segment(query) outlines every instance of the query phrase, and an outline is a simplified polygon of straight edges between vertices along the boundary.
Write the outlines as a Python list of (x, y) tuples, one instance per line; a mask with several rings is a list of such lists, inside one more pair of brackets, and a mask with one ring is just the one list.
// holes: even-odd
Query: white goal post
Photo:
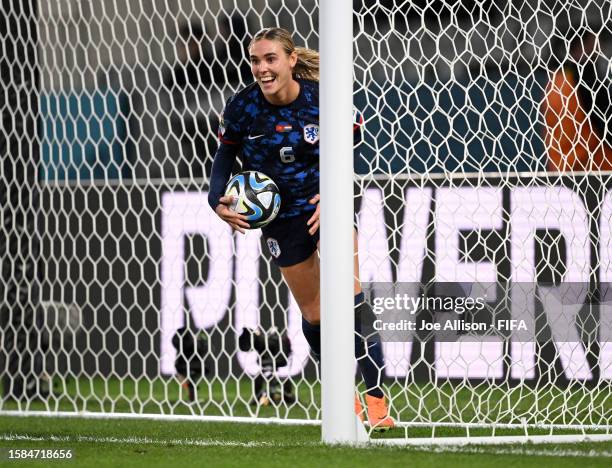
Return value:
[[(384, 390), (397, 428), (385, 440), (365, 426), (372, 441), (389, 444), (548, 442), (612, 439), (612, 150), (611, 126), (612, 39), (610, 2), (406, 0), (180, 0), (176, 2), (9, 0), (0, 6), (0, 375), (2, 383), (1, 415), (171, 419), (321, 425), (324, 442), (359, 440), (353, 412), (354, 389), (363, 400), (364, 384), (353, 378), (352, 226), (357, 222), (360, 277), (375, 320), (360, 325), (382, 341)], [(296, 44), (321, 51), (322, 364), (310, 358), (298, 308), (258, 231), (236, 235), (208, 208), (207, 193), (219, 117), (227, 98), (252, 81), (245, 47), (259, 29), (276, 25), (293, 32)], [(353, 157), (350, 135), (353, 107), (363, 116), (363, 140)]]
[(352, 126), (353, 104), (353, 62), (352, 58), (353, 40), (352, 0), (335, 1), (323, 0), (320, 7), (321, 66), (320, 109), (321, 140), (320, 147), (321, 232), (320, 237), (321, 281), (321, 378), (322, 440), (328, 443), (357, 443), (357, 421), (354, 410), (355, 345), (354, 341), (355, 319), (352, 312), (354, 308), (353, 195), (353, 130)]

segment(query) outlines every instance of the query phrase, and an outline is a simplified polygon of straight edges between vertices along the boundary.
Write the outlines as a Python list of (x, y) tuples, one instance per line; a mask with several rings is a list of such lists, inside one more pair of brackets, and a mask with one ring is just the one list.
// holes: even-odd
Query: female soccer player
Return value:
[[(245, 216), (238, 214), (229, 208), (232, 199), (223, 195), (237, 154), (241, 152), (244, 170), (256, 170), (268, 175), (279, 187), (282, 202), (278, 217), (262, 230), (274, 262), (278, 265), (302, 313), (302, 329), (313, 353), (318, 357), (320, 353), (319, 259), (317, 253), (319, 237), (319, 89), (319, 56), (316, 51), (296, 47), (289, 32), (279, 28), (266, 28), (255, 35), (248, 48), (252, 74), (255, 81), (228, 100), (219, 124), (219, 145), (212, 167), (209, 197), (209, 203), (214, 211), (234, 229), (242, 233), (248, 226)], [(365, 301), (357, 275), (355, 279), (356, 335), (356, 355), (367, 389), (366, 400), (370, 424), (376, 429), (383, 430), (393, 427), (394, 421), (390, 418), (380, 384), (384, 362), (379, 341), (365, 343), (360, 336), (359, 314), (366, 313), (368, 305)], [(361, 139), (361, 126), (357, 123), (354, 127), (356, 143)], [(363, 418), (361, 404), (356, 396), (355, 411)], [(355, 271), (358, 271), (357, 241), (355, 236)]]

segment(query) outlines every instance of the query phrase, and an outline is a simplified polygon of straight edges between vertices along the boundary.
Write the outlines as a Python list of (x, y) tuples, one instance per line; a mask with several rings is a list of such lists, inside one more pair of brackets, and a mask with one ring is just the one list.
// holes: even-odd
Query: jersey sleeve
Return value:
[(220, 145), (239, 145), (243, 136), (243, 132), (241, 128), (241, 120), (243, 117), (243, 113), (240, 108), (241, 99), (236, 96), (234, 96), (228, 100), (222, 114), (219, 119), (218, 137)]
[(233, 165), (235, 161), (239, 146), (235, 145), (220, 144), (213, 161), (210, 178), (210, 184), (208, 196), (208, 203), (214, 211), (219, 204), (219, 200), (225, 191), (225, 187), (231, 175)]
[(239, 105), (235, 96), (229, 99), (222, 114), (219, 119), (219, 128), (218, 133), (219, 141), (219, 145), (214, 157), (213, 163), (210, 176), (210, 184), (208, 198), (209, 204), (214, 211), (218, 205), (220, 197), (224, 195), (225, 187), (231, 175), (232, 168), (241, 145), (242, 136)]

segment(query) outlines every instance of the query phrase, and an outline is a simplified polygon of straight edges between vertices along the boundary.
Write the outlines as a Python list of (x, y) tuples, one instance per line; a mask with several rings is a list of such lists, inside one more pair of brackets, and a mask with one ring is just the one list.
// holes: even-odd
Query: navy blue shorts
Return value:
[(281, 267), (287, 267), (298, 264), (306, 260), (316, 251), (319, 238), (319, 230), (313, 235), (309, 234), (308, 230), (307, 221), (313, 215), (314, 209), (304, 214), (282, 219), (276, 219), (268, 225), (262, 228), (262, 232), (271, 255), (275, 264)]

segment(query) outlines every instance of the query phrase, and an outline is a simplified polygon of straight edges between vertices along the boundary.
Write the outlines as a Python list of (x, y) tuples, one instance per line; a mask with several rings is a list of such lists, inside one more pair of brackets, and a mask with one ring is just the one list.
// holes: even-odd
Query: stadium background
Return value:
[[(104, 3), (41, 4), (41, 36), (45, 38), (41, 55), (42, 83), (40, 106), (42, 124), (40, 176), (44, 211), (58, 214), (46, 219), (45, 229), (65, 234), (43, 237), (43, 298), (49, 302), (75, 306), (80, 310), (82, 330), (75, 349), (60, 351), (59, 371), (125, 375), (129, 372), (138, 375), (142, 365), (150, 377), (159, 371), (160, 336), (158, 328), (163, 293), (158, 272), (162, 262), (161, 201), (165, 192), (204, 191), (215, 144), (217, 119), (226, 98), (251, 78), (242, 56), (250, 35), (261, 24), (278, 24), (293, 30), (312, 47), (318, 47), (312, 25), (318, 23), (315, 2), (303, 1), (295, 15), (283, 8), (283, 2), (268, 1), (236, 7), (232, 1), (191, 6), (191, 2), (178, 2), (168, 11), (131, 3), (106, 12)], [(508, 22), (501, 17), (505, 5), (488, 2), (479, 9), (469, 2), (452, 17), (458, 20), (456, 31), (471, 27), (478, 12), (485, 11), (490, 24), (505, 27), (472, 35), (468, 45), (459, 33), (453, 42), (448, 28), (441, 28), (451, 13), (433, 2), (415, 2), (388, 15), (394, 2), (381, 2), (368, 13), (369, 2), (359, 3), (364, 34), (356, 36), (356, 106), (363, 110), (367, 124), (366, 143), (356, 166), (357, 173), (413, 174), (544, 171), (546, 156), (543, 144), (540, 108), (549, 70), (540, 65), (547, 63), (554, 69), (566, 52), (565, 39), (575, 33), (577, 19), (600, 29), (603, 12), (598, 8), (568, 10), (568, 17), (553, 25), (549, 14), (532, 17), (529, 6), (517, 1), (518, 18)], [(177, 113), (173, 94), (180, 92), (167, 79), (177, 59), (176, 46), (181, 25), (202, 18), (204, 60), (214, 74), (196, 92), (200, 105), (196, 113)], [(193, 234), (185, 245), (186, 286), (202, 286), (209, 272), (204, 237)], [(282, 324), (289, 304), (284, 288), (279, 303), (262, 302), (261, 325)], [(410, 36), (409, 61), (403, 56), (404, 46), (393, 47), (393, 38), (372, 55), (368, 37), (380, 38), (391, 31), (391, 20), (397, 38)], [(401, 206), (387, 205), (387, 233), (396, 233), (401, 223)], [(604, 28), (600, 40), (605, 56), (612, 57), (610, 31)], [(232, 313), (214, 322), (220, 332), (229, 329)], [(460, 49), (466, 56), (451, 69), (447, 63)], [(600, 198), (599, 179), (591, 179), (591, 193)], [(260, 274), (263, 281), (270, 272), (262, 262)], [(231, 365), (220, 360), (221, 373)], [(533, 41), (520, 41), (521, 35), (531, 37)], [(399, 253), (391, 247), (390, 254), (395, 259)], [(423, 17), (425, 28), (416, 27)]]
[[(45, 324), (52, 332), (46, 370), (50, 373), (70, 376), (155, 377), (172, 369), (162, 361), (164, 302), (171, 294), (162, 286), (165, 249), (183, 249), (184, 283), (174, 292), (197, 327), (209, 328), (218, 379), (226, 379), (229, 373), (244, 374), (235, 343), (237, 285), (232, 285), (225, 297), (206, 296), (207, 279), (224, 264), (236, 271), (239, 256), (221, 246), (224, 238), (213, 243), (197, 227), (182, 237), (184, 244), (166, 243), (164, 218), (172, 219), (171, 201), (189, 194), (194, 203), (203, 203), (214, 144), (217, 120), (225, 99), (251, 78), (242, 56), (250, 35), (262, 25), (277, 24), (291, 30), (311, 47), (317, 48), (315, 1), (301, 1), (297, 12), (290, 12), (281, 1), (241, 2), (178, 2), (162, 9), (153, 4), (67, 2), (43, 2), (40, 6), (40, 157), (39, 172), (41, 208), (39, 280), (47, 319), (58, 320), (60, 310), (70, 315), (68, 321)], [(391, 278), (397, 278), (404, 211), (400, 194), (406, 187), (431, 187), (433, 191), (452, 183), (436, 179), (434, 174), (452, 174), (472, 186), (469, 174), (541, 171), (546, 166), (539, 107), (549, 72), (566, 54), (566, 41), (582, 23), (603, 31), (600, 40), (608, 63), (612, 54), (611, 32), (601, 25), (608, 13), (592, 1), (566, 10), (566, 16), (539, 12), (535, 17), (528, 3), (515, 2), (516, 19), (503, 18), (507, 3), (456, 2), (459, 13), (452, 15), (437, 2), (416, 1), (399, 9), (396, 2), (378, 1), (376, 9), (367, 2), (354, 2), (358, 15), (355, 68), (356, 78), (355, 105), (364, 112), (367, 128), (363, 154), (356, 164), (358, 174), (376, 174), (378, 182), (390, 176), (401, 182), (385, 191), (384, 232), (377, 231), (392, 260)], [(176, 42), (181, 24), (202, 18), (204, 59), (212, 71), (208, 82), (196, 94), (197, 109), (177, 113), (175, 91), (167, 82), (176, 63)], [(598, 208), (607, 196), (608, 180), (597, 175), (566, 179), (543, 175), (519, 182), (528, 187), (567, 185), (574, 190), (587, 206), (586, 240), (591, 276), (606, 281), (599, 266), (608, 253), (597, 240), (608, 228)], [(261, 304), (249, 304), (260, 314), (262, 326), (285, 326), (288, 309), (295, 313), (284, 287), (276, 288), (280, 275), (264, 261), (259, 264)], [(552, 242), (545, 232), (536, 249), (554, 265), (564, 264), (560, 226)], [(435, 235), (428, 230), (425, 259), (418, 282), (434, 275)], [(467, 40), (460, 32), (471, 27), (483, 11), (493, 29), (484, 25)], [(596, 353), (587, 357), (592, 382), (601, 380)], [(487, 243), (510, 242), (507, 219), (498, 239), (493, 232)], [(493, 261), (508, 275), (508, 249)], [(505, 186), (499, 199), (508, 212), (511, 189)], [(508, 185), (508, 180), (492, 174), (486, 186)], [(72, 328), (74, 345), (67, 346), (62, 327)], [(425, 173), (433, 176), (424, 182), (401, 179)], [(572, 376), (558, 362), (547, 362), (557, 367), (556, 376)], [(202, 310), (203, 299), (216, 301), (217, 309)], [(402, 37), (411, 37), (409, 50), (404, 49)], [(426, 206), (431, 217), (439, 205)], [(446, 28), (451, 15), (458, 23)], [(372, 37), (382, 45), (374, 51)], [(605, 60), (601, 72), (610, 74)], [(484, 257), (493, 249), (483, 246)], [(550, 11), (560, 6), (551, 0)], [(465, 56), (454, 61), (458, 50)]]
[[(307, 0), (293, 13), (283, 1), (255, 2), (222, 1), (209, 3), (176, 2), (162, 9), (151, 4), (112, 7), (100, 3), (42, 2), (40, 30), (44, 40), (41, 56), (42, 74), (41, 116), (43, 120), (41, 179), (48, 181), (106, 179), (172, 179), (204, 174), (210, 163), (217, 118), (227, 97), (252, 79), (243, 54), (250, 36), (263, 23), (289, 27), (304, 44), (317, 49), (318, 39), (313, 27), (318, 23), (316, 2)], [(561, 7), (555, 0), (543, 2), (537, 12), (525, 2), (446, 2), (456, 7), (452, 15), (443, 2), (355, 1), (355, 27), (362, 31), (355, 39), (356, 106), (366, 115), (370, 151), (364, 150), (364, 161), (357, 161), (356, 172), (472, 172), (539, 171), (546, 166), (539, 109), (548, 75), (567, 54), (567, 43), (583, 25), (601, 33), (599, 39), (605, 60), (598, 62), (604, 68), (612, 55), (611, 33), (604, 23), (607, 6), (585, 1)], [(202, 28), (203, 58), (211, 73), (197, 92), (201, 104), (193, 116), (202, 120), (196, 130), (208, 141), (206, 156), (195, 155), (173, 130), (177, 112), (168, 74), (177, 61), (176, 44), (181, 26), (192, 21)], [(464, 34), (476, 24), (476, 34)], [(460, 112), (468, 101), (470, 112)], [(512, 18), (503, 16), (512, 7)], [(372, 42), (380, 45), (374, 53)], [(391, 127), (400, 131), (391, 135)], [(453, 138), (445, 137), (452, 130)]]

